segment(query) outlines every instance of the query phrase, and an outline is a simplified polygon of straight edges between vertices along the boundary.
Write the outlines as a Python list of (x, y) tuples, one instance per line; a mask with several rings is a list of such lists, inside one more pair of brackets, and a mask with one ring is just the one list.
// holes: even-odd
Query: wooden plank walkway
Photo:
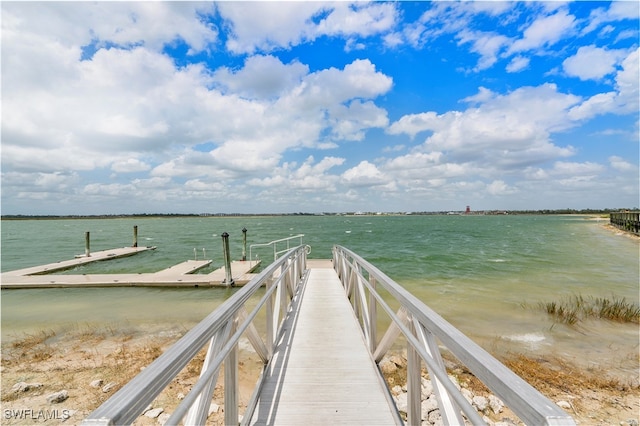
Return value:
[(280, 339), (266, 375), (250, 425), (328, 425), (344, 424), (353, 425), (395, 425), (398, 419), (388, 399), (388, 393), (369, 352), (355, 316), (336, 273), (331, 267), (331, 261), (308, 261), (309, 275), (299, 300), (293, 302), (301, 304), (296, 315), (286, 319), (285, 332)]

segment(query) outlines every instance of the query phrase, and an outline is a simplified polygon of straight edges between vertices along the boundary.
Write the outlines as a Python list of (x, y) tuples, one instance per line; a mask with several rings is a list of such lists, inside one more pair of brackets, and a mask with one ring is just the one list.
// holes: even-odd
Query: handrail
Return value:
[[(225, 424), (238, 424), (238, 343), (241, 336), (245, 334), (266, 366), (273, 353), (280, 330), (292, 300), (305, 276), (308, 247), (301, 245), (292, 249), (275, 261), (188, 332), (158, 358), (87, 417), (81, 425), (113, 425), (132, 424), (143, 412), (209, 341), (209, 347), (199, 379), (165, 424), (177, 424), (184, 418), (186, 424), (204, 424), (221, 365), (224, 363), (224, 402)], [(253, 322), (262, 307), (266, 308), (266, 342), (262, 339)], [(267, 285), (265, 293), (251, 313), (247, 314), (245, 306), (250, 297), (263, 285)]]
[[(436, 338), (513, 411), (525, 424), (546, 425), (575, 425), (574, 420), (560, 408), (406, 290), (360, 256), (342, 246), (333, 246), (333, 263), (356, 314), (374, 359), (379, 363), (401, 332), (407, 340), (408, 417), (407, 424), (421, 424), (421, 397), (420, 393), (421, 365), (420, 358), (426, 364), (438, 402), (444, 424), (463, 424), (461, 410), (473, 424), (485, 424), (476, 411), (448, 377)], [(382, 339), (377, 341), (377, 306), (382, 307), (392, 320), (391, 324)], [(376, 290), (377, 285), (382, 287), (401, 304), (400, 310), (395, 314)]]
[[(278, 255), (279, 255), (290, 250), (290, 241), (294, 239), (300, 238), (299, 245), (303, 245), (302, 239), (304, 236), (304, 234), (298, 234), (296, 235), (276, 240), (266, 243), (261, 243), (251, 244), (249, 248), (249, 260), (254, 260), (252, 257), (252, 249), (255, 247), (264, 247), (273, 245), (274, 255), (274, 261), (276, 260)], [(286, 241), (287, 245), (286, 249), (277, 250), (277, 243), (283, 242)], [(308, 255), (310, 247), (308, 249)]]

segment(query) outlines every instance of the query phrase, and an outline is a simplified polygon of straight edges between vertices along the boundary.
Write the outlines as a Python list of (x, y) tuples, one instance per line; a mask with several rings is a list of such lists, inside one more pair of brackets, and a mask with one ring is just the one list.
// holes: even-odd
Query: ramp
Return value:
[(397, 418), (377, 368), (367, 348), (355, 316), (335, 271), (327, 268), (312, 268), (302, 291), (299, 309), (295, 309), (277, 346), (264, 383), (250, 424), (255, 425), (319, 425), (338, 424), (361, 425), (392, 425), (397, 423)]

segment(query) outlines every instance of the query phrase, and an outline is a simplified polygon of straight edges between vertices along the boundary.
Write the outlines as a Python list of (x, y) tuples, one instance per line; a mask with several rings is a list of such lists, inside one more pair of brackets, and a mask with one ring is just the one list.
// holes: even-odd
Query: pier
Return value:
[[(289, 250), (253, 278), (87, 417), (82, 425), (133, 424), (203, 348), (208, 348), (198, 379), (164, 424), (205, 425), (220, 371), (224, 368), (224, 425), (289, 425), (310, 424), (415, 425), (421, 424), (421, 384), (423, 368), (427, 370), (443, 424), (487, 424), (482, 416), (449, 377), (442, 355), (446, 351), (458, 359), (526, 425), (575, 425), (573, 418), (398, 284), (360, 256), (343, 247), (334, 246), (332, 260), (307, 260), (310, 247), (301, 245)], [(379, 364), (395, 343), (402, 345), (407, 352), (407, 405), (403, 412), (399, 410), (382, 376)], [(247, 407), (240, 407), (238, 390), (239, 341), (245, 337), (264, 365)], [(391, 320), (385, 331), (378, 330), (379, 314)], [(392, 299), (392, 309), (379, 290)]]
[[(245, 285), (256, 275), (252, 274), (261, 264), (261, 260), (243, 260), (232, 260), (229, 253), (228, 234), (223, 235), (224, 265), (208, 274), (200, 274), (199, 271), (211, 265), (212, 260), (189, 260), (154, 273), (94, 274), (55, 274), (55, 273), (91, 263), (128, 257), (150, 250), (155, 250), (156, 246), (138, 247), (137, 240), (137, 226), (134, 226), (134, 246), (106, 250), (90, 253), (89, 231), (85, 233), (85, 253), (68, 260), (5, 272), (0, 275), (0, 288), (5, 289), (87, 287), (211, 287), (237, 285)], [(246, 229), (244, 229), (245, 241), (246, 243)]]
[(610, 213), (610, 223), (614, 226), (622, 230), (633, 233), (640, 236), (640, 212), (617, 212), (615, 213)]

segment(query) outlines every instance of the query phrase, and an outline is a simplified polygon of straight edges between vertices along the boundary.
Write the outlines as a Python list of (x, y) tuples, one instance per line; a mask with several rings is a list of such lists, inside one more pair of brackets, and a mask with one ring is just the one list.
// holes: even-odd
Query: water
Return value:
[[(588, 321), (573, 327), (553, 323), (545, 313), (532, 308), (540, 302), (556, 301), (571, 295), (624, 298), (639, 303), (639, 242), (603, 228), (601, 223), (578, 216), (287, 216), (283, 217), (223, 217), (94, 219), (2, 221), (2, 271), (69, 259), (84, 252), (84, 231), (91, 231), (91, 251), (131, 245), (134, 224), (138, 226), (138, 245), (155, 245), (158, 249), (127, 258), (83, 266), (66, 273), (153, 272), (193, 258), (195, 248), (197, 257), (214, 259), (212, 269), (222, 265), (222, 232), (229, 232), (233, 258), (241, 257), (243, 227), (247, 228), (248, 244), (265, 242), (301, 233), (305, 234), (304, 242), (312, 247), (310, 258), (330, 258), (332, 245), (339, 244), (355, 251), (417, 296), (451, 323), (491, 352), (522, 351), (539, 355), (555, 354), (590, 366), (612, 368), (623, 374), (638, 374), (638, 324), (622, 324), (605, 321)], [(118, 288), (58, 289), (2, 290), (2, 341), (44, 329), (58, 333), (83, 327), (127, 328), (139, 332), (189, 329), (236, 290), (229, 289)], [(267, 263), (273, 258), (272, 249), (263, 249), (257, 253)]]

